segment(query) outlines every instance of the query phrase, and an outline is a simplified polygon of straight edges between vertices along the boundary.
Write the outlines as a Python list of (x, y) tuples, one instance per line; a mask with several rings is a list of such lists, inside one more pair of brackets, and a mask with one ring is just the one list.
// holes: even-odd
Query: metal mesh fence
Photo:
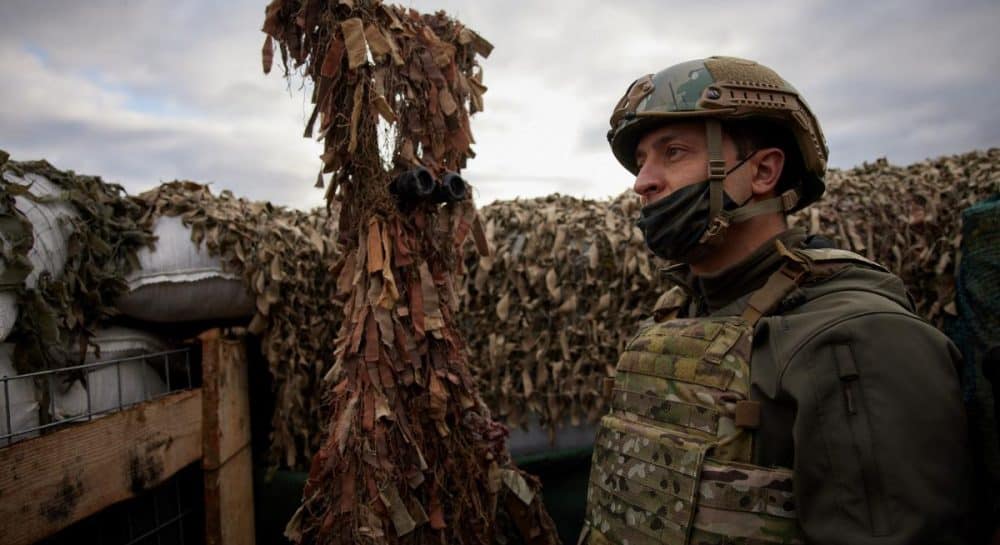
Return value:
[[(24, 438), (31, 437), (75, 423), (91, 420), (173, 392), (195, 387), (199, 380), (198, 372), (193, 369), (192, 348), (185, 348), (116, 359), (112, 359), (0, 378), (0, 448)], [(14, 422), (18, 402), (16, 393), (30, 391), (39, 402), (39, 420), (28, 424)], [(165, 387), (158, 387), (152, 390), (138, 389), (123, 376), (123, 370), (134, 370), (139, 366), (146, 366), (157, 374)], [(64, 415), (56, 403), (59, 394), (78, 381), (78, 408)], [(98, 379), (111, 381), (111, 394), (96, 400), (90, 386)]]

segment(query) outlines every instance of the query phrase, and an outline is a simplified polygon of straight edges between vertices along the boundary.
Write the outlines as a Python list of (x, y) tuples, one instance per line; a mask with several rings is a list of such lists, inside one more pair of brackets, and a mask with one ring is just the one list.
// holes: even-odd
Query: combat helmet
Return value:
[[(705, 119), (709, 158), (708, 171), (711, 189), (710, 227), (701, 242), (711, 242), (729, 225), (760, 214), (778, 211), (794, 212), (814, 202), (823, 194), (828, 150), (820, 125), (804, 99), (794, 87), (769, 68), (754, 61), (731, 57), (715, 56), (684, 62), (642, 77), (632, 83), (613, 111), (607, 136), (615, 157), (630, 172), (638, 174), (634, 150), (645, 132), (668, 121), (678, 119)], [(804, 167), (799, 183), (776, 198), (761, 201), (729, 211), (722, 211), (722, 182), (725, 177), (725, 168), (722, 156), (721, 120), (766, 120), (789, 131), (794, 140)]]

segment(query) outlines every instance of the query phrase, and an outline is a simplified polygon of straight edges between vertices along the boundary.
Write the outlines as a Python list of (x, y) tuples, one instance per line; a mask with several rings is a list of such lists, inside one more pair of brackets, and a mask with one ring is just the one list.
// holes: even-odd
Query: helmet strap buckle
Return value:
[(727, 176), (724, 159), (719, 158), (717, 159), (709, 159), (708, 164), (709, 176), (709, 180), (722, 180)]
[(793, 189), (786, 191), (780, 195), (783, 210), (787, 212), (791, 210), (795, 207), (798, 202), (800, 198), (798, 191)]
[(713, 218), (705, 232), (699, 240), (699, 244), (704, 244), (713, 245), (721, 243), (723, 235), (729, 227), (730, 223), (728, 219), (725, 215), (720, 214)]

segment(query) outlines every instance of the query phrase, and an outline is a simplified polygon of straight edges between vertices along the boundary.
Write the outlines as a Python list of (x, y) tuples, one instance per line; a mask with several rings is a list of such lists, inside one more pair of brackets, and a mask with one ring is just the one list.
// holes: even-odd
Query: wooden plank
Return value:
[(254, 545), (254, 520), (247, 361), (243, 337), (227, 337), (215, 328), (201, 335), (204, 401), (203, 410), (203, 461), (205, 489), (206, 541), (207, 545)]
[(26, 440), (0, 450), (0, 541), (8, 545), (27, 545), (52, 534), (115, 503), (129, 498), (166, 480), (179, 470), (200, 458), (202, 453), (201, 429), (202, 399), (200, 389), (172, 394), (86, 423), (76, 425), (39, 437)]

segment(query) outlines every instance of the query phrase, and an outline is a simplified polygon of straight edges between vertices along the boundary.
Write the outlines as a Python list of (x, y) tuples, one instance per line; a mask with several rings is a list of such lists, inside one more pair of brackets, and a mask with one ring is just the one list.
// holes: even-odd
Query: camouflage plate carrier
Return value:
[(760, 467), (752, 464), (753, 430), (759, 426), (760, 404), (750, 399), (750, 364), (752, 335), (757, 321), (776, 306), (806, 279), (826, 276), (854, 262), (883, 268), (851, 252), (830, 249), (790, 251), (777, 241), (778, 250), (787, 257), (783, 266), (758, 290), (751, 294), (741, 316), (676, 319), (644, 326), (620, 356), (611, 394), (611, 410), (602, 420), (595, 443), (588, 493), (587, 520), (579, 543), (634, 545), (739, 544), (804, 543), (795, 512), (792, 469)]

